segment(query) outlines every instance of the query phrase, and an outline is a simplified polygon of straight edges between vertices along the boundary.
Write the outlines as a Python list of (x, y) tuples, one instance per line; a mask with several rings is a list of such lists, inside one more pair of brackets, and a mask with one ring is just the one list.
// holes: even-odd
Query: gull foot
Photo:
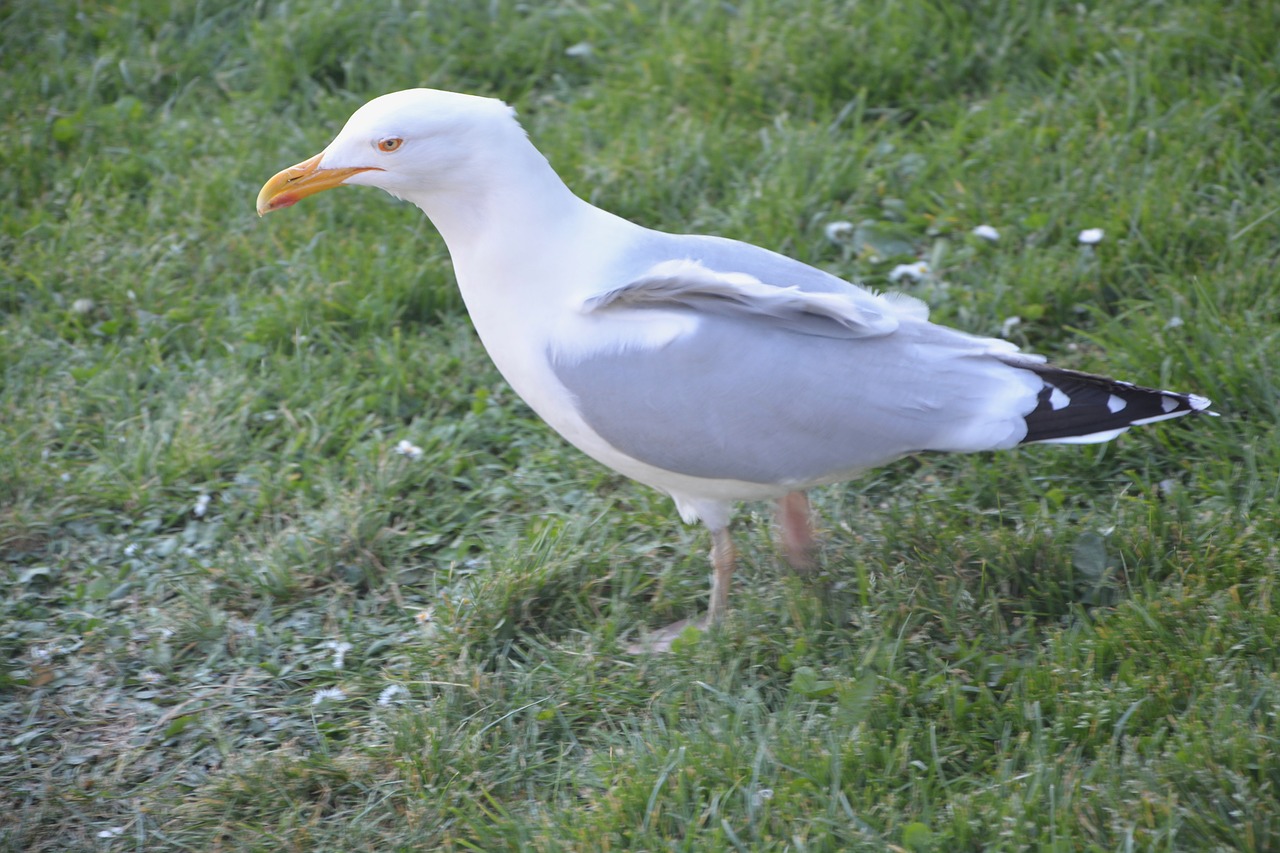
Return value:
[(679, 620), (655, 631), (645, 633), (640, 640), (627, 646), (626, 650), (627, 654), (659, 654), (669, 652), (675, 641), (689, 629), (699, 632), (706, 630), (708, 621), (707, 614), (698, 618)]

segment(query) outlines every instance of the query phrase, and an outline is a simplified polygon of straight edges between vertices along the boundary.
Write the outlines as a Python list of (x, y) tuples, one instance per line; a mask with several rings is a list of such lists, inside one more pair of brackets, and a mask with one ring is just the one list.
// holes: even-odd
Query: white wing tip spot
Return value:
[(1070, 404), (1070, 397), (1060, 389), (1056, 387), (1052, 387), (1052, 391), (1049, 398), (1049, 402), (1052, 409), (1056, 411), (1066, 407)]
[(1117, 413), (1126, 408), (1127, 402), (1122, 398), (1114, 394), (1108, 396), (1107, 405), (1108, 411), (1113, 414)]
[(1168, 413), (1173, 411), (1178, 407), (1179, 402), (1176, 398), (1166, 395), (1161, 398), (1161, 404), (1163, 412)]

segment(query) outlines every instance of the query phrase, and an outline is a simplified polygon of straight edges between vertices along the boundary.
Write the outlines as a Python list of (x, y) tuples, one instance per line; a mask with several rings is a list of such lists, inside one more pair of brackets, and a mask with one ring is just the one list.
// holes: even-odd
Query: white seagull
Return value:
[[(678, 235), (642, 228), (575, 197), (527, 137), (512, 108), (498, 100), (430, 89), (412, 89), (381, 96), (358, 109), (324, 151), (270, 178), (256, 200), (259, 215), (293, 205), (306, 196), (344, 184), (375, 186), (419, 206), (447, 243), (462, 296), (481, 341), (507, 382), (549, 425), (586, 454), (615, 470), (672, 496), (686, 523), (700, 519), (711, 530), (713, 574), (709, 610), (695, 625), (713, 624), (725, 615), (735, 560), (728, 524), (736, 501), (776, 499), (785, 554), (797, 568), (807, 564), (812, 541), (805, 488), (843, 480), (916, 451), (991, 451), (1033, 442), (1086, 443), (1107, 441), (1133, 427), (1208, 409), (1209, 400), (1054, 367), (1002, 340), (975, 336), (929, 322), (927, 305), (903, 294), (878, 294), (761, 247), (715, 236)], [(686, 625), (682, 620), (650, 637), (645, 648), (665, 648)]]

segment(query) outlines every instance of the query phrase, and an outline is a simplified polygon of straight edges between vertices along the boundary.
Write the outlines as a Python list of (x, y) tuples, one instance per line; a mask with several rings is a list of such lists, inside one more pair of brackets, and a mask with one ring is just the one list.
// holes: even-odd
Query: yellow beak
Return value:
[(259, 216), (290, 206), (310, 195), (339, 186), (356, 173), (373, 170), (378, 167), (319, 168), (324, 152), (279, 172), (266, 182), (258, 194), (256, 208)]

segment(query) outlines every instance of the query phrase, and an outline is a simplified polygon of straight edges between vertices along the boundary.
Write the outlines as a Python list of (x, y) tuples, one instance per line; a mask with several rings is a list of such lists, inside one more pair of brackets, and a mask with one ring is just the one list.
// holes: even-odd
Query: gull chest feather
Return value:
[(566, 438), (591, 454), (595, 437), (577, 413), (572, 395), (555, 376), (550, 357), (564, 338), (574, 339), (583, 332), (579, 309), (583, 284), (601, 274), (601, 265), (593, 257), (566, 255), (545, 243), (541, 246), (508, 246), (496, 251), (469, 253), (455, 265), (460, 290), (477, 333), (502, 376), (531, 408)]

